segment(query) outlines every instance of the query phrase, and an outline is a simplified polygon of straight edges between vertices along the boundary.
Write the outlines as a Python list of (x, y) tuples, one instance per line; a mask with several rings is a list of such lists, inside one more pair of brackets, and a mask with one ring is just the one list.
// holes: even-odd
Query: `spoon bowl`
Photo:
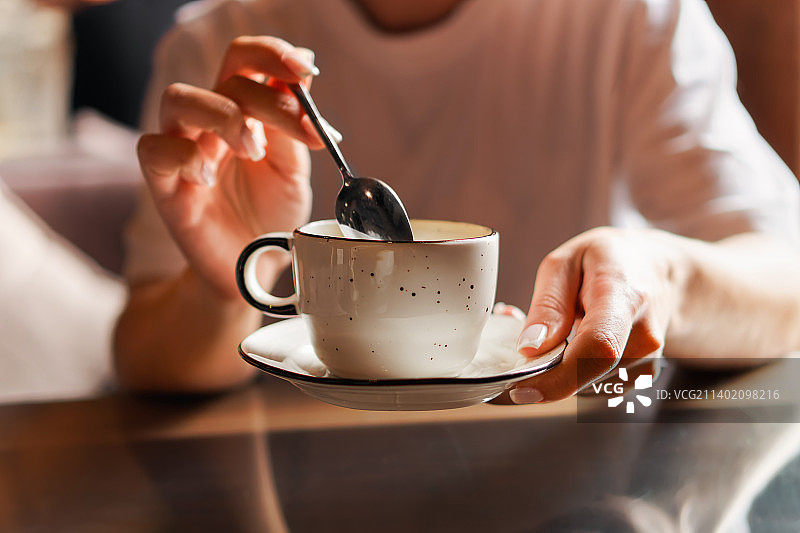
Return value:
[(356, 177), (345, 160), (335, 141), (325, 127), (324, 122), (307, 89), (302, 84), (289, 84), (290, 88), (297, 98), (308, 115), (338, 167), (343, 179), (343, 185), (338, 194), (335, 204), (335, 217), (344, 236), (348, 238), (395, 241), (413, 241), (413, 235), (408, 215), (399, 197), (391, 187), (379, 179), (368, 177)]

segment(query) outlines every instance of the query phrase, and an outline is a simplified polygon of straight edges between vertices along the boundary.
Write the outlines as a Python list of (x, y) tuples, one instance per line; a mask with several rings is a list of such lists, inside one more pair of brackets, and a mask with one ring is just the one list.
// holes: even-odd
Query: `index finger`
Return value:
[(617, 276), (605, 271), (597, 272), (589, 267), (584, 273), (579, 296), (585, 314), (578, 321), (574, 336), (565, 351), (562, 362), (552, 369), (519, 383), (511, 393), (512, 398), (516, 403), (547, 402), (568, 398), (584, 387), (603, 377), (617, 366), (622, 357), (632, 328), (642, 304)]
[(256, 75), (264, 75), (290, 83), (299, 82), (311, 76), (319, 75), (319, 71), (310, 58), (308, 53), (279, 38), (267, 36), (240, 36), (233, 40), (229, 46), (219, 72), (217, 82), (218, 84), (235, 75), (240, 75), (248, 77)]

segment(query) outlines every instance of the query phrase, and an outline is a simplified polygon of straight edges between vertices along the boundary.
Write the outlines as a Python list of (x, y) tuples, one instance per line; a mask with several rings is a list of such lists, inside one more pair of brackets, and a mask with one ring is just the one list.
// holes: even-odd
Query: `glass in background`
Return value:
[(37, 6), (32, 0), (1, 0), (0, 5), (0, 160), (48, 152), (65, 139), (69, 121), (69, 107), (71, 86), (72, 48), (69, 15), (61, 10)]

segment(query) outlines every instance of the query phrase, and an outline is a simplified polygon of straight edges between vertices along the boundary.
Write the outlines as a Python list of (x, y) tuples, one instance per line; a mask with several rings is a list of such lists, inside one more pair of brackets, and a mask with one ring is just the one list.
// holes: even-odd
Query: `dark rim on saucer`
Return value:
[(528, 377), (553, 368), (561, 362), (569, 342), (564, 341), (564, 347), (554, 358), (542, 364), (496, 375), (479, 377), (443, 377), (421, 378), (373, 379), (345, 378), (333, 376), (321, 377), (297, 373), (270, 365), (257, 359), (243, 350), (241, 342), (238, 347), (238, 352), (245, 362), (267, 373), (283, 378), (318, 384), (354, 386), (359, 387), (392, 387), (401, 386), (440, 385), (489, 384), (524, 377)]

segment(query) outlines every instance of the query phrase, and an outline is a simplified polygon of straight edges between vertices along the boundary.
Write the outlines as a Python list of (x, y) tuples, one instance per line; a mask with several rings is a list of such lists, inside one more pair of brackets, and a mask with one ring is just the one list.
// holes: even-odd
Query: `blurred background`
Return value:
[(111, 366), (111, 340), (116, 319), (126, 299), (125, 287), (121, 280), (124, 228), (135, 207), (141, 181), (135, 150), (138, 117), (156, 43), (173, 22), (176, 10), (186, 0), (0, 0), (0, 259), (0, 402), (61, 399), (92, 396), (114, 387)]
[(751, 114), (760, 132), (789, 166), (796, 176), (800, 175), (800, 64), (800, 0), (706, 0), (717, 22), (724, 31), (734, 50), (739, 71), (738, 90), (741, 99)]
[(158, 40), (173, 23), (175, 11), (188, 0), (1, 0), (0, 5), (0, 178), (49, 226), (113, 274), (119, 274), (122, 263), (121, 230), (134, 205), (139, 178), (134, 149), (140, 110), (151, 68), (151, 59)]
[(151, 67), (151, 59), (156, 43), (173, 22), (175, 10), (189, 0), (117, 0), (109, 3), (76, 10), (72, 18), (75, 54), (71, 100), (71, 107), (73, 111), (88, 107), (97, 110), (113, 120), (131, 127), (137, 127), (139, 123), (139, 113)]

